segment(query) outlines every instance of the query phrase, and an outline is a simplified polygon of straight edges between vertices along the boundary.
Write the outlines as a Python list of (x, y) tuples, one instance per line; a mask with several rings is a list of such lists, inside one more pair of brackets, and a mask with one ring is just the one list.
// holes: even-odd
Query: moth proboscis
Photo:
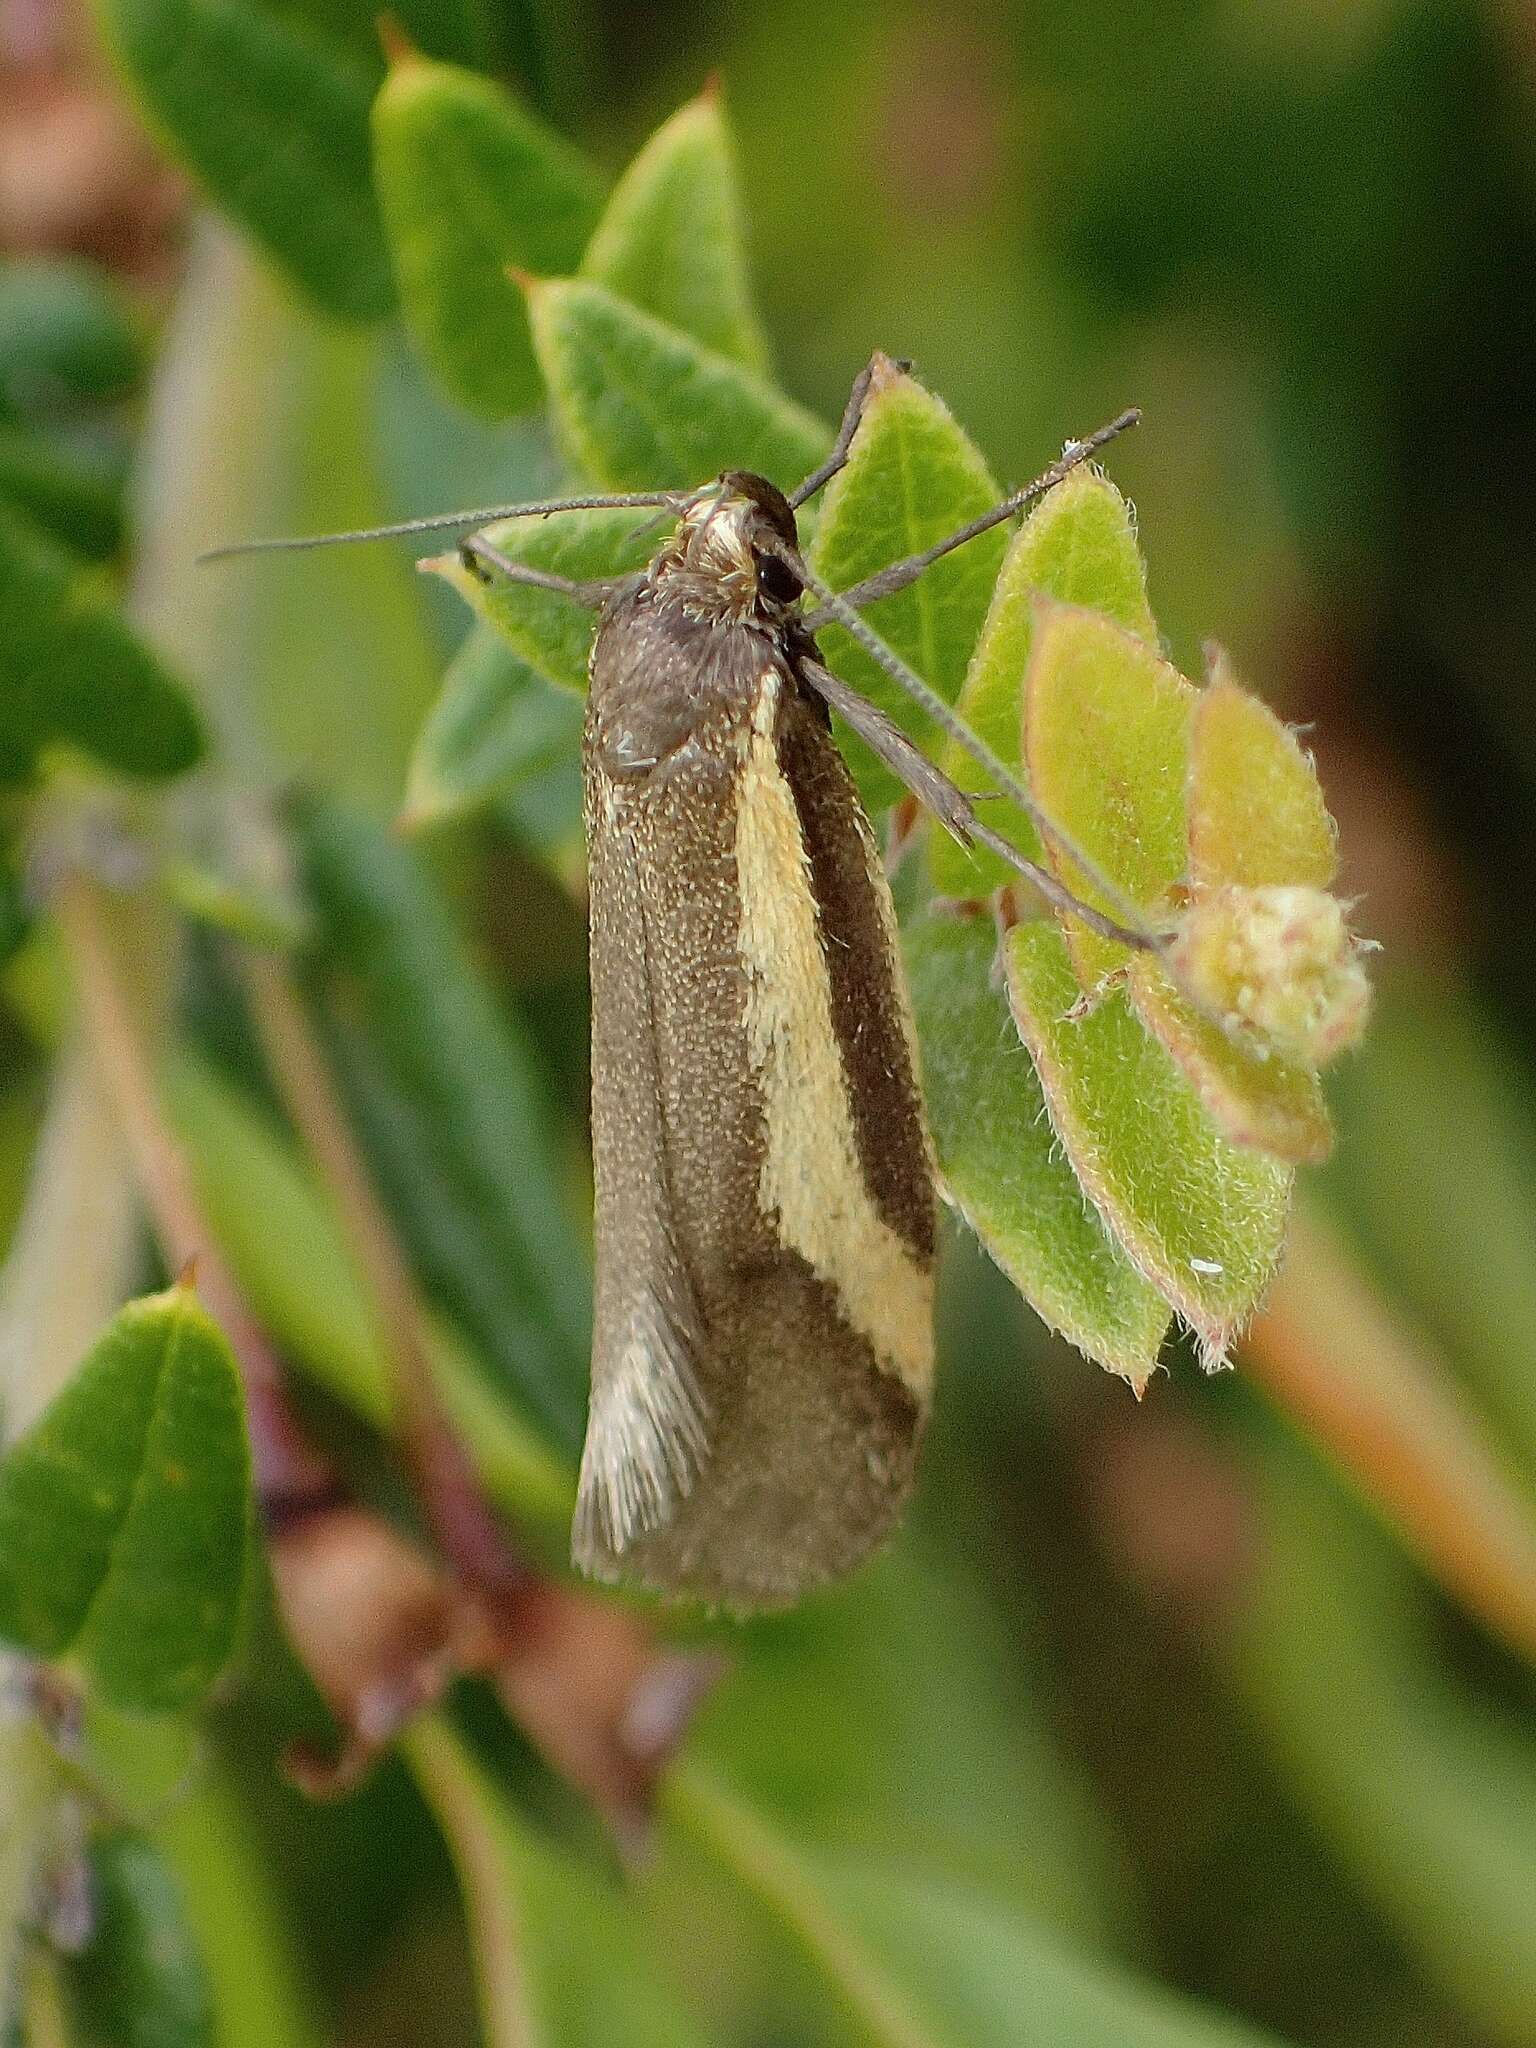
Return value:
[[(574, 1559), (584, 1571), (739, 1611), (784, 1605), (861, 1562), (891, 1530), (910, 1494), (932, 1389), (935, 1178), (890, 893), (870, 825), (830, 727), (834, 708), (951, 833), (993, 846), (1052, 900), (1138, 946), (1158, 943), (1130, 909), (1123, 925), (1086, 905), (979, 820), (970, 801), (891, 721), (821, 663), (814, 626), (835, 617), (988, 768), (994, 783), (1062, 843), (1013, 776), (867, 625), (857, 608), (910, 582), (935, 559), (1029, 503), (1136, 417), (1130, 412), (1067, 451), (1042, 477), (954, 535), (842, 594), (826, 588), (801, 555), (794, 512), (846, 462), (868, 391), (900, 371), (878, 355), (855, 384), (832, 455), (790, 495), (756, 474), (731, 470), (697, 490), (584, 497), (399, 524), (357, 538), (592, 506), (651, 506), (678, 518), (643, 573), (585, 585), (529, 568), (472, 532), (460, 552), (475, 573), (553, 589), (597, 611), (582, 750), (590, 899), (596, 1278), (590, 1407), (573, 1534)], [(1114, 888), (1071, 846), (1073, 860), (1116, 903)]]

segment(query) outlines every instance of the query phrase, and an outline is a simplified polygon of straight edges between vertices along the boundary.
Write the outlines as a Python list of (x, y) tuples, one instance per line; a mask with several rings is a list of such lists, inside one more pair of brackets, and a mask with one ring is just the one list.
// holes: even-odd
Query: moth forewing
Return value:
[(932, 1377), (933, 1177), (886, 880), (849, 775), (802, 665), (815, 651), (762, 581), (755, 522), (791, 518), (747, 487), (714, 500), (643, 581), (610, 603), (594, 641), (584, 752), (590, 879), (597, 1274), (592, 1396), (575, 1531), (576, 1561), (590, 1571), (740, 1609), (782, 1604), (861, 1561), (890, 1529), (910, 1493)]

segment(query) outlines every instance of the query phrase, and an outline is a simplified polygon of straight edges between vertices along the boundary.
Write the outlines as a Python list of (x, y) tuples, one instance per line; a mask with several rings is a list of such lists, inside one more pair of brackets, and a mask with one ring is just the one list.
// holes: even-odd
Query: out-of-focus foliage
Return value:
[[(61, 0), (30, 41), (0, 33), (0, 1218), (0, 2013), (14, 2038), (73, 2048), (677, 2041), (923, 2044), (1536, 2044), (1536, 977), (1530, 975), (1533, 637), (1522, 499), (1536, 287), (1536, 40), (1516, 9), (1447, 0), (927, 8), (788, 0), (718, 18), (667, 0), (405, 0), (383, 27), (363, 0), (97, 0), (69, 33)], [(853, 373), (877, 349), (916, 373), (882, 372), (849, 467), (805, 518), (814, 567), (838, 588), (933, 540), (1131, 401), (1147, 422), (1031, 513), (869, 609), (870, 621), (1075, 836), (1064, 850), (995, 793), (980, 814), (1111, 912), (1187, 922), (1171, 964), (1042, 915), (1003, 862), (926, 829), (895, 874), (935, 1143), (953, 1205), (938, 1408), (917, 1515), (888, 1558), (796, 1613), (736, 1630), (585, 1598), (562, 1581), (589, 1303), (578, 739), (589, 621), (552, 595), (481, 582), (435, 540), (197, 569), (199, 548), (585, 487), (690, 486), (728, 465), (792, 481), (822, 457)], [(587, 1750), (594, 1688), (654, 1713), (678, 1676), (652, 1639), (733, 1658), (661, 1781), (649, 1851), (621, 1869), (591, 1812), (636, 1825)], [(1384, 949), (1371, 1031), (1318, 1082), (1354, 955), (1260, 986), (1269, 892), (1335, 889)], [(489, 1661), (441, 1563), (474, 1564), (476, 1488), (516, 1531), (536, 1593), (525, 1631)], [(506, 554), (580, 580), (643, 563), (657, 539), (644, 510), (492, 527)], [(971, 791), (996, 789), (834, 626), (823, 647)], [(293, 1793), (403, 1718), (412, 1685), (439, 1703), (336, 1805)], [(1237, 1373), (1206, 1379), (1167, 1329), (1171, 1310)], [(886, 769), (848, 742), (872, 808), (899, 794)], [(1312, 1207), (1274, 1280), (1293, 1183)]]

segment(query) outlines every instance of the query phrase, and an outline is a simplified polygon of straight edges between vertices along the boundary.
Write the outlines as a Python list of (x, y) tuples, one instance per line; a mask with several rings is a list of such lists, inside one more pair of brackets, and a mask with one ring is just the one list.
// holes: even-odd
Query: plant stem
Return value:
[(422, 1301), (386, 1210), (377, 1195), (331, 1078), (330, 1070), (286, 961), (278, 955), (242, 947), (238, 963), (272, 1078), (299, 1134), (334, 1197), (342, 1231), (365, 1287), (397, 1407), (400, 1434), (439, 1543), (465, 1583), (493, 1599), (506, 1620), (514, 1622), (537, 1577), (515, 1553), (478, 1483), (470, 1460), (444, 1413), (433, 1373)]
[(152, 1041), (135, 1000), (113, 927), (114, 901), (94, 878), (75, 868), (62, 879), (51, 905), (77, 984), (82, 1014), (132, 1161), (137, 1182), (171, 1271), (195, 1267), (197, 1288), (229, 1339), (242, 1368), (258, 1487), (264, 1504), (306, 1498), (329, 1488), (329, 1470), (303, 1439), (289, 1415), (281, 1367), (246, 1305), (202, 1212), (188, 1159), (163, 1114), (156, 1087)]

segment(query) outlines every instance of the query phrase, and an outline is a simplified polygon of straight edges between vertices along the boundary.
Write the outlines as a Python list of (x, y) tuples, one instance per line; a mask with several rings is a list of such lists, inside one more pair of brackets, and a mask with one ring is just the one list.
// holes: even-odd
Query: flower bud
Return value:
[(1271, 885), (1253, 888), (1229, 886), (1200, 897), (1187, 911), (1170, 949), (1169, 967), (1196, 1003), (1232, 1030), (1254, 1035), (1262, 1048), (1308, 1068), (1320, 1068), (1359, 1039), (1368, 1013), (1371, 990), (1341, 904), (1332, 894), (1312, 887)]

